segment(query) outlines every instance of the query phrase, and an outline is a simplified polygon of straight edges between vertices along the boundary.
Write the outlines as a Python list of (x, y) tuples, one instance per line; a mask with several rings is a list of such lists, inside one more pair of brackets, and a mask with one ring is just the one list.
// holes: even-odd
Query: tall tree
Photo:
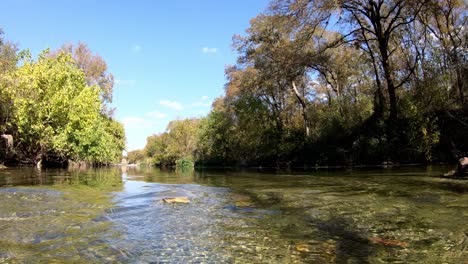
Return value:
[(435, 55), (435, 60), (439, 55), (441, 59), (439, 60), (441, 72), (449, 76), (450, 83), (447, 88), (457, 94), (460, 105), (464, 104), (466, 100), (465, 98), (468, 91), (467, 79), (468, 73), (468, 42), (466, 28), (468, 25), (468, 5), (466, 1), (460, 0), (432, 0), (427, 2), (424, 11), (420, 13), (418, 17), (420, 22), (425, 26), (429, 33), (430, 38), (428, 40), (434, 50), (433, 55)]
[(299, 21), (280, 15), (267, 15), (261, 14), (252, 20), (246, 37), (235, 36), (236, 47), (240, 55), (238, 68), (256, 72), (257, 83), (252, 89), (263, 96), (276, 114), (277, 126), (283, 125), (284, 121), (288, 119), (288, 113), (284, 112), (286, 109), (286, 102), (292, 95), (301, 109), (305, 134), (310, 136), (310, 128), (309, 119), (307, 114), (308, 106), (306, 98), (308, 91), (308, 79), (306, 74), (307, 66), (315, 64), (324, 58), (319, 53), (315, 53), (314, 47), (319, 44), (303, 37), (296, 32)]
[(170, 166), (175, 164), (179, 160), (184, 159), (193, 161), (197, 144), (197, 132), (199, 124), (199, 119), (186, 119), (182, 120), (175, 120), (170, 122), (167, 127), (165, 132), (161, 134), (151, 136), (147, 138), (147, 143), (144, 150), (146, 156), (152, 159), (153, 165), (165, 166), (169, 165)]
[[(307, 24), (316, 24), (319, 22), (323, 27), (327, 27), (333, 18), (342, 26), (340, 30), (341, 36), (330, 44), (339, 44), (344, 42), (353, 43), (361, 47), (368, 53), (370, 58), (375, 65), (376, 81), (379, 90), (381, 85), (381, 80), (384, 80), (389, 100), (389, 120), (396, 120), (398, 111), (397, 102), (397, 89), (406, 83), (410, 76), (403, 76), (397, 80), (397, 70), (394, 64), (395, 55), (401, 43), (398, 37), (399, 32), (414, 21), (424, 5), (424, 1), (394, 0), (342, 0), (338, 1), (326, 0), (296, 0), (294, 1), (280, 0), (273, 6), (278, 10), (288, 15), (295, 16), (299, 16), (302, 21)], [(331, 15), (324, 19), (321, 13), (327, 10)], [(317, 9), (316, 13), (313, 9)]]
[(71, 54), (75, 62), (80, 69), (82, 69), (86, 77), (86, 82), (88, 86), (96, 85), (99, 87), (101, 99), (103, 103), (103, 112), (110, 115), (114, 112), (108, 108), (108, 104), (112, 102), (112, 98), (114, 81), (114, 76), (110, 73), (108, 73), (108, 68), (106, 63), (102, 57), (98, 54), (94, 54), (85, 43), (79, 42), (76, 46), (72, 44), (65, 44), (57, 51), (53, 53), (56, 54), (63, 52)]
[(1, 28), (0, 29), (0, 74), (2, 74), (6, 73), (6, 72), (16, 68), (16, 65), (18, 60), (17, 55), (18, 49), (16, 45), (4, 39), (4, 34)]
[(4, 33), (0, 27), (0, 134), (8, 132), (6, 124), (11, 118), (11, 100), (6, 92), (6, 88), (2, 88), (2, 85), (6, 85), (7, 79), (6, 77), (8, 72), (15, 71), (18, 60), (17, 54), (18, 50), (16, 45), (4, 39)]
[(124, 131), (122, 125), (102, 115), (100, 111), (101, 103), (99, 96), (100, 91), (97, 86), (88, 86), (84, 72), (77, 66), (69, 54), (61, 54), (51, 57), (48, 51), (44, 51), (36, 62), (26, 56), (18, 69), (9, 73), (7, 77), (9, 82), (4, 86), (4, 91), (8, 94), (12, 104), (12, 120), (8, 124), (11, 130), (15, 131), (16, 149), (21, 160), (39, 163), (44, 159), (61, 162), (69, 159), (100, 163), (114, 162), (120, 157), (124, 146)]

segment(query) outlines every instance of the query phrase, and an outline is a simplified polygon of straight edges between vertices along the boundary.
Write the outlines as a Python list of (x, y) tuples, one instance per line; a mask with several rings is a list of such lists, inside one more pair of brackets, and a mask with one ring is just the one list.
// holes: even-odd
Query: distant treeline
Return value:
[(181, 160), (190, 160), (200, 165), (292, 166), (379, 164), (383, 162), (404, 163), (446, 162), (468, 153), (468, 39), (466, 2), (462, 0), (376, 0), (368, 1), (304, 0), (275, 0), (265, 12), (252, 19), (245, 36), (234, 36), (234, 46), (239, 55), (235, 65), (226, 68), (225, 94), (214, 102), (210, 113), (205, 118), (172, 121), (164, 133), (149, 137), (145, 149), (129, 153), (129, 160), (161, 165), (172, 165)]
[(0, 163), (48, 165), (66, 165), (69, 161), (84, 162), (88, 164), (104, 164), (120, 161), (125, 144), (125, 135), (123, 125), (112, 119), (112, 110), (108, 106), (112, 99), (113, 76), (107, 72), (107, 65), (99, 55), (93, 54), (85, 44), (80, 43), (76, 46), (66, 45), (54, 52), (44, 50), (35, 61), (27, 49), (19, 53), (16, 45), (5, 40), (0, 30), (0, 133), (2, 137), (0, 144)]

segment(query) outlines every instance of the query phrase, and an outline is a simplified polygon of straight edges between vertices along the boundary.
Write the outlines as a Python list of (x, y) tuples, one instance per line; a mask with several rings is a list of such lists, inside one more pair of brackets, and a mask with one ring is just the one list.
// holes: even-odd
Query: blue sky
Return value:
[(232, 49), (232, 35), (243, 34), (248, 27), (250, 19), (266, 9), (268, 5), (269, 0), (184, 0), (124, 1), (70, 0), (53, 1), (41, 0), (3, 0), (1, 6), (0, 27), (5, 33), (5, 38), (19, 45), (20, 49), (29, 48), (34, 55), (46, 48), (56, 49), (65, 43), (83, 42), (105, 59), (111, 72), (115, 78), (113, 106), (117, 108), (115, 118), (125, 124), (128, 150), (143, 148), (149, 135), (162, 132), (170, 120), (180, 118), (204, 116), (209, 112), (213, 99), (223, 94), (225, 66), (236, 62), (236, 54)]

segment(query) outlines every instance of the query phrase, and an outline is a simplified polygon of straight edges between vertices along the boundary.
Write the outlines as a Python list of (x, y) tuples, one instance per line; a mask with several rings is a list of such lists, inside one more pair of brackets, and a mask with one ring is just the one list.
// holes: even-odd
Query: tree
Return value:
[(128, 152), (127, 156), (127, 160), (129, 164), (136, 164), (141, 162), (145, 159), (145, 155), (144, 151), (140, 150), (136, 150)]
[(211, 112), (205, 118), (201, 119), (199, 129), (197, 133), (197, 139), (196, 160), (204, 164), (221, 164), (225, 165), (234, 160), (233, 159), (232, 152), (233, 154), (231, 137), (234, 133), (234, 126), (232, 118), (232, 115), (227, 112), (224, 103), (224, 98), (221, 97), (216, 99), (213, 104)]
[(185, 119), (183, 120), (174, 120), (169, 123), (164, 133), (157, 135), (153, 135), (147, 138), (147, 143), (144, 150), (147, 157), (151, 158), (154, 165), (161, 166), (174, 166), (178, 160), (184, 159), (193, 162), (197, 143), (197, 135), (199, 120), (197, 119)]
[[(380, 91), (382, 84), (380, 80), (384, 80), (389, 100), (389, 120), (396, 120), (398, 111), (396, 90), (406, 83), (413, 71), (398, 79), (396, 77), (398, 69), (394, 66), (395, 55), (401, 44), (399, 34), (407, 26), (414, 22), (424, 5), (424, 2), (403, 0), (372, 0), (366, 1), (362, 0), (342, 1), (320, 0), (307, 0), (285, 1), (279, 0), (274, 6), (276, 10), (290, 16), (297, 16), (306, 24), (321, 24), (324, 28), (330, 24), (330, 20), (338, 18), (338, 23), (342, 25), (341, 36), (330, 43), (327, 48), (343, 43), (352, 43), (358, 46), (368, 53), (370, 59), (374, 65), (377, 88)], [(327, 12), (335, 15), (324, 16), (321, 12)], [(315, 7), (318, 11), (314, 12)], [(415, 60), (420, 59), (416, 56)]]
[(463, 105), (465, 102), (466, 93), (468, 89), (467, 81), (468, 63), (467, 53), (468, 49), (468, 43), (466, 31), (467, 21), (467, 5), (466, 1), (456, 0), (433, 0), (428, 2), (423, 11), (418, 14), (418, 20), (428, 32), (424, 39), (431, 53), (433, 61), (440, 65), (438, 73), (445, 73), (449, 80), (447, 89), (457, 94), (459, 104)]
[(0, 27), (0, 74), (3, 74), (16, 68), (16, 65), (18, 61), (17, 53), (18, 51), (17, 45), (5, 40), (3, 37), (4, 34)]
[(10, 42), (6, 41), (3, 37), (3, 32), (0, 28), (0, 89), (0, 108), (0, 134), (7, 133), (10, 131), (6, 131), (6, 123), (10, 120), (11, 116), (11, 101), (3, 88), (5, 84), (6, 80), (6, 74), (16, 69), (16, 65), (18, 61), (17, 50), (18, 52), (16, 45)]
[[(238, 53), (237, 63), (226, 68), (225, 94), (216, 100), (210, 113), (195, 126), (185, 126), (179, 121), (170, 125), (165, 133), (148, 138), (146, 151), (159, 164), (172, 163), (182, 156), (192, 155), (198, 163), (222, 165), (324, 165), (377, 164), (389, 159), (402, 162), (424, 162), (445, 156), (441, 138), (453, 146), (453, 142), (463, 140), (466, 129), (466, 82), (467, 62), (466, 5), (457, 0), (350, 0), (273, 0), (268, 10), (252, 19), (246, 35), (234, 37), (234, 47)], [(197, 133), (197, 140), (188, 140), (181, 131), (191, 131)]]
[(107, 72), (107, 65), (103, 58), (98, 54), (94, 54), (85, 43), (80, 42), (75, 46), (72, 44), (65, 44), (57, 51), (52, 54), (55, 56), (63, 52), (71, 54), (72, 57), (77, 66), (85, 73), (87, 86), (91, 86), (95, 85), (99, 87), (100, 91), (100, 95), (103, 105), (103, 112), (111, 115), (112, 110), (107, 109), (107, 104), (112, 102), (113, 87), (114, 83), (114, 78), (112, 74)]
[(52, 57), (47, 51), (43, 51), (36, 62), (27, 56), (22, 62), (22, 66), (8, 74), (4, 91), (12, 101), (12, 120), (7, 124), (10, 130), (15, 131), (17, 140), (16, 148), (21, 160), (39, 163), (44, 159), (51, 161), (62, 162), (70, 159), (87, 161), (91, 163), (106, 163), (116, 161), (120, 158), (124, 145), (125, 140), (123, 126), (100, 113), (101, 101), (99, 96), (100, 90), (96, 85), (88, 87), (84, 72), (77, 66), (71, 56), (63, 53)]
[(235, 45), (240, 55), (238, 62), (238, 69), (243, 69), (246, 73), (249, 71), (256, 75), (257, 82), (250, 87), (253, 93), (257, 92), (262, 97), (269, 106), (275, 116), (277, 128), (281, 133), (282, 125), (289, 114), (283, 112), (286, 107), (286, 102), (292, 95), (302, 110), (303, 125), (306, 136), (310, 136), (309, 122), (307, 114), (307, 85), (308, 79), (306, 73), (307, 66), (311, 65), (323, 59), (321, 55), (313, 52), (317, 44), (313, 40), (302, 38), (296, 30), (299, 21), (282, 15), (264, 15), (262, 14), (252, 20), (247, 37), (235, 36)]

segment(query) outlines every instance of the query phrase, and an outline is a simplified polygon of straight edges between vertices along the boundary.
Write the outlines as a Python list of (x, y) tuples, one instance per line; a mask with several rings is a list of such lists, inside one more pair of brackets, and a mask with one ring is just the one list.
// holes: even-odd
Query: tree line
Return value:
[(468, 153), (468, 62), (467, 3), (459, 0), (273, 0), (267, 10), (252, 19), (246, 34), (233, 37), (233, 45), (238, 54), (237, 63), (226, 68), (225, 94), (213, 103), (211, 112), (204, 118), (172, 121), (165, 133), (149, 137), (145, 149), (130, 153), (130, 160), (144, 160), (155, 165), (174, 164), (178, 160), (190, 160), (198, 164), (210, 165), (281, 166), (346, 165), (393, 163), (423, 163), (452, 161)]
[(106, 164), (120, 161), (125, 145), (125, 134), (123, 125), (112, 118), (112, 109), (108, 106), (112, 101), (113, 75), (107, 72), (107, 64), (98, 54), (94, 54), (85, 43), (64, 45), (56, 51), (44, 50), (34, 60), (28, 50), (18, 51), (17, 45), (5, 40), (1, 31), (0, 34), (0, 134), (9, 139), (2, 143), (0, 149), (0, 163), (48, 165), (58, 165), (65, 166), (70, 161), (92, 164)]

